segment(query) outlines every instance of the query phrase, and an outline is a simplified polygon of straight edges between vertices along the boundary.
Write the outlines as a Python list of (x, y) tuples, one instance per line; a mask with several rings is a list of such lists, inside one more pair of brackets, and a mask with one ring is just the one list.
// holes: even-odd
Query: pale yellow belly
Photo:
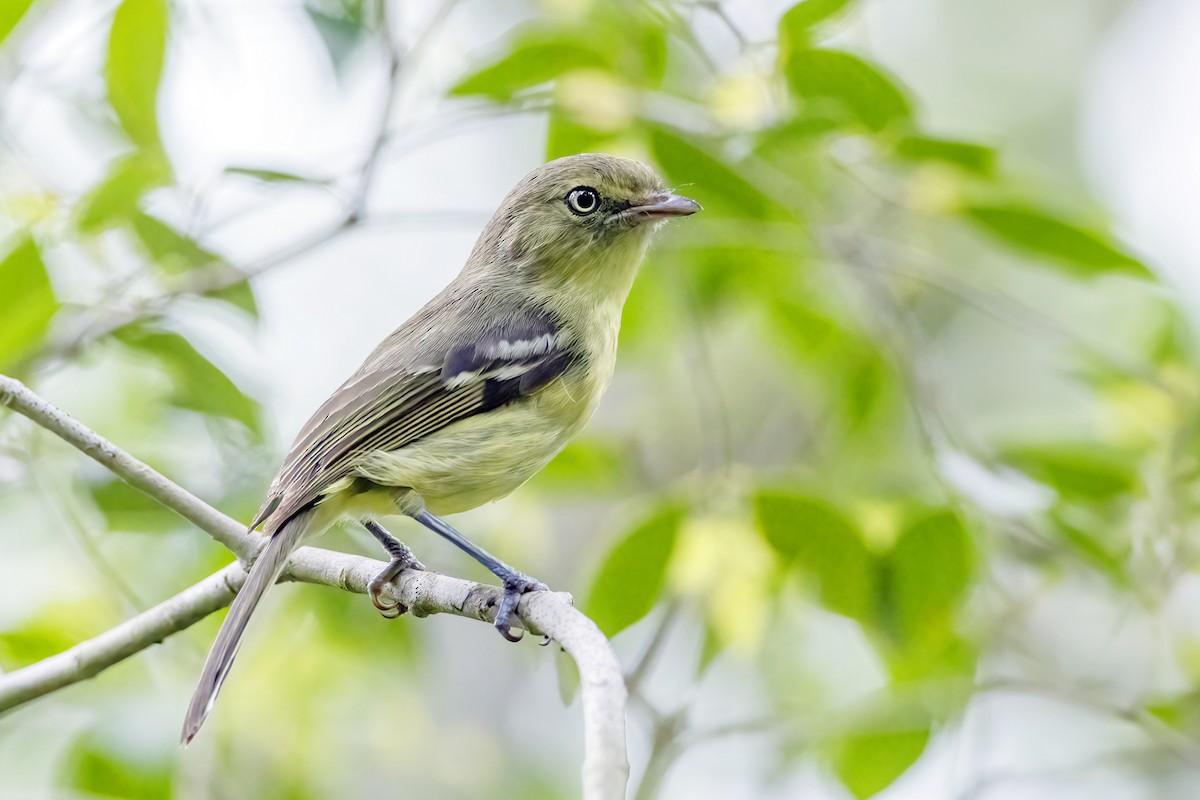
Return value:
[(544, 467), (586, 422), (597, 405), (604, 386), (596, 384), (599, 377), (607, 384), (607, 375), (587, 375), (556, 380), (533, 396), (496, 410), (462, 420), (394, 452), (377, 451), (364, 457), (355, 470), (358, 475), (382, 486), (410, 488), (423, 499), (425, 507), (434, 514), (448, 514), (467, 510), (508, 495)]

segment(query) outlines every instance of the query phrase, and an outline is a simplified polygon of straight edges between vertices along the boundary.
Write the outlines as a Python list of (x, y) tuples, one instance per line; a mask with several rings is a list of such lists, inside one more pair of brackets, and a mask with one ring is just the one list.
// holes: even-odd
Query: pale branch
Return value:
[[(626, 690), (621, 667), (606, 638), (596, 625), (572, 605), (569, 594), (538, 592), (524, 595), (518, 607), (518, 623), (532, 634), (552, 638), (575, 660), (580, 674), (585, 746), (582, 796), (588, 800), (624, 799), (628, 775), (625, 729)], [(53, 657), (0, 676), (0, 712), (88, 678), (187, 627), (231, 602), (245, 575), (243, 563), (234, 563), (186, 590), (106, 632)], [(191, 521), (245, 561), (251, 560), (265, 540), (247, 533), (244, 526), (210, 506), (61, 411), (15, 379), (0, 374), (0, 402), (62, 438), (134, 486)], [(499, 588), (425, 571), (403, 572), (385, 592), (386, 599), (406, 605), (417, 617), (446, 613), (492, 622), (501, 596)], [(330, 586), (364, 594), (370, 581), (386, 564), (370, 558), (305, 547), (290, 558), (282, 579)]]

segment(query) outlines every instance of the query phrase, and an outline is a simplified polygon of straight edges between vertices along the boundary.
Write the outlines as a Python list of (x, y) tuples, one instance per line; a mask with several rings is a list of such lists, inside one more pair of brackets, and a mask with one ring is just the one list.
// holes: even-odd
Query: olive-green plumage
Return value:
[(696, 203), (669, 193), (654, 171), (637, 162), (607, 155), (587, 154), (552, 161), (526, 176), (506, 197), (482, 233), (463, 270), (442, 292), (385, 339), (300, 431), (251, 528), (261, 525), (271, 539), (234, 603), (209, 656), (183, 727), (185, 742), (196, 734), (231, 664), (247, 620), (264, 591), (275, 581), (292, 549), (342, 518), (365, 519), (399, 512), (445, 514), (469, 509), (509, 494), (551, 460), (592, 415), (613, 374), (621, 309), (658, 221), (695, 212)]

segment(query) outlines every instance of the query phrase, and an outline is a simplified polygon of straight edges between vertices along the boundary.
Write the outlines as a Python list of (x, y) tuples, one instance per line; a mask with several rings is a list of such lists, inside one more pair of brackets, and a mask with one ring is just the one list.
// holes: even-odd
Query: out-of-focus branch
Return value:
[[(575, 661), (580, 674), (585, 730), (585, 758), (583, 766), (583, 796), (589, 800), (624, 799), (628, 773), (625, 733), (626, 691), (621, 668), (606, 638), (591, 620), (573, 607), (569, 594), (540, 592), (524, 595), (518, 607), (519, 623), (529, 632), (554, 638)], [(230, 603), (245, 576), (244, 566), (237, 562), (140, 615), (61, 654), (0, 677), (0, 712), (90, 677), (185, 628)], [(244, 526), (210, 506), (61, 411), (16, 380), (0, 374), (0, 405), (5, 405), (62, 438), (134, 486), (191, 521), (246, 561), (252, 558), (266, 540), (246, 533)], [(388, 588), (389, 599), (404, 604), (419, 618), (441, 612), (492, 622), (502, 594), (501, 589), (425, 571), (407, 571)], [(306, 547), (298, 550), (289, 561), (283, 578), (365, 593), (369, 582), (386, 564), (373, 559)]]
[(110, 335), (122, 327), (145, 317), (163, 313), (181, 297), (210, 294), (231, 288), (312, 251), (367, 223), (369, 195), (384, 153), (392, 138), (391, 121), (399, 92), (410, 63), (427, 48), (459, 1), (444, 0), (407, 53), (394, 36), (388, 2), (380, 2), (379, 35), (383, 42), (386, 61), (387, 77), (383, 104), (364, 158), (353, 177), (346, 208), (342, 215), (317, 231), (292, 242), (244, 267), (238, 267), (222, 259), (197, 267), (160, 293), (139, 300), (123, 308), (105, 309), (92, 316), (65, 339), (55, 342), (33, 354), (26, 362), (49, 360), (60, 361), (74, 357), (90, 343)]

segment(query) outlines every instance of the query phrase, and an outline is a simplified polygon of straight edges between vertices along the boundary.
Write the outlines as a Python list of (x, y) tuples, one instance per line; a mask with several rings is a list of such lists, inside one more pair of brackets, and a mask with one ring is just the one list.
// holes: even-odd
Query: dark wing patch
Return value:
[(485, 333), (469, 343), (456, 345), (446, 352), (440, 365), (392, 370), (377, 370), (354, 376), (326, 402), (299, 435), (271, 488), (271, 495), (259, 516), (268, 519), (271, 530), (318, 498), (331, 484), (352, 473), (358, 458), (375, 450), (394, 451), (460, 420), (495, 409), (536, 392), (565, 372), (579, 356), (549, 322), (525, 322)]

